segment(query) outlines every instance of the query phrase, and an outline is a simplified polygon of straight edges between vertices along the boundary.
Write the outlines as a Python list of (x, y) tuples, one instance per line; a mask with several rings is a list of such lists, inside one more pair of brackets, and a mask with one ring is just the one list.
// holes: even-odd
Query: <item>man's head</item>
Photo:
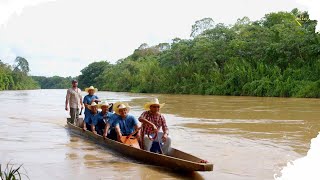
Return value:
[(115, 113), (119, 115), (123, 118), (125, 118), (129, 112), (130, 110), (130, 106), (126, 103), (124, 103), (118, 102), (114, 104)]
[(98, 91), (98, 89), (93, 87), (94, 86), (89, 86), (91, 87), (85, 88), (86, 93), (87, 91), (89, 95), (93, 95), (94, 93)]
[(106, 113), (108, 110), (110, 106), (108, 102), (105, 101), (100, 104), (99, 105), (100, 110), (101, 109), (103, 113)]
[(97, 111), (98, 106), (97, 108), (98, 104), (97, 104), (94, 102), (92, 104), (88, 106), (88, 110), (89, 108), (92, 113), (96, 113)]
[(73, 81), (72, 79), (72, 87), (77, 87), (78, 85), (78, 81), (74, 79)]
[(154, 104), (152, 105), (150, 105), (150, 112), (155, 114), (160, 112), (160, 105)]
[(164, 103), (160, 104), (158, 99), (156, 98), (154, 99), (150, 102), (147, 102), (144, 106), (144, 108), (154, 114), (156, 114), (160, 112), (160, 110), (164, 105)]
[(125, 108), (120, 107), (122, 108), (119, 108), (118, 113), (119, 111), (119, 115), (123, 118), (127, 116), (128, 110), (128, 109), (124, 107)]

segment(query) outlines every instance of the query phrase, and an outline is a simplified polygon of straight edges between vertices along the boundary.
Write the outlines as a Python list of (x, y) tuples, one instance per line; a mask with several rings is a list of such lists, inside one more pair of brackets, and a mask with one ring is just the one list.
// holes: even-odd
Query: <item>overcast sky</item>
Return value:
[(103, 0), (0, 0), (0, 59), (7, 63), (12, 64), (16, 56), (21, 56), (27, 59), (31, 70), (30, 74), (35, 75), (51, 76), (55, 75), (64, 76), (76, 76), (80, 74), (80, 70), (92, 62), (102, 60), (107, 60), (113, 63), (119, 59), (127, 57), (142, 43), (153, 45), (163, 42), (168, 42), (175, 37), (188, 38), (191, 31), (191, 27), (195, 21), (209, 16), (217, 23), (232, 24), (239, 18), (247, 16), (252, 20), (259, 20), (267, 13), (281, 11), (290, 11), (297, 6), (301, 10), (308, 10), (312, 19), (320, 19), (318, 8), (320, 4), (318, 0), (197, 0), (126, 0), (109, 1)]

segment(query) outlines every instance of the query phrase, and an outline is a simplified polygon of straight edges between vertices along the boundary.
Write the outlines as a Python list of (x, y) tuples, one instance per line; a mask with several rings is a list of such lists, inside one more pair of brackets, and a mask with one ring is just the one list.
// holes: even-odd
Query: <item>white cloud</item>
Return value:
[(145, 43), (153, 45), (162, 42), (167, 42), (175, 37), (188, 38), (190, 33), (192, 24), (197, 20), (207, 17), (212, 17), (215, 22), (228, 24), (233, 23), (239, 18), (246, 16), (253, 20), (261, 19), (266, 13), (277, 11), (289, 11), (298, 6), (297, 2), (290, 0), (240, 0), (199, 0), (195, 1), (181, 0), (164, 0), (160, 1), (140, 0), (121, 0), (115, 1), (95, 0), (91, 1), (81, 0), (58, 0), (49, 2), (49, 0), (16, 0), (4, 2), (0, 0), (0, 10), (2, 18), (0, 24), (4, 24), (0, 28), (0, 47), (7, 51), (0, 51), (0, 59), (6, 60), (14, 54), (25, 57), (29, 62), (32, 75), (47, 75), (74, 76), (80, 74), (80, 70), (91, 62), (99, 60), (107, 60), (114, 62), (131, 54), (140, 44)]
[(4, 25), (6, 23), (10, 16), (14, 15), (12, 14), (16, 14), (20, 15), (22, 12), (23, 8), (30, 6), (34, 6), (44, 2), (52, 1), (54, 0), (1, 0), (0, 3), (0, 25)]

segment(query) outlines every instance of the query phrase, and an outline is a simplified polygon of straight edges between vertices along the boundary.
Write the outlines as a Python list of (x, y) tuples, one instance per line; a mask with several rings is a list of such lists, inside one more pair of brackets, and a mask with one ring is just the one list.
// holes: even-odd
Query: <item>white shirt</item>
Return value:
[(71, 88), (67, 90), (67, 93), (66, 98), (68, 99), (69, 103), (69, 107), (72, 108), (79, 108), (80, 104), (80, 103), (82, 100), (81, 89), (77, 88), (75, 89)]

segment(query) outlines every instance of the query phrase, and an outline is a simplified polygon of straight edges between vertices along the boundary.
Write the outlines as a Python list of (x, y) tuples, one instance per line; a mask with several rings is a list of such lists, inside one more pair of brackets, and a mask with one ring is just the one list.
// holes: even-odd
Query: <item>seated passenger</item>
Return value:
[[(165, 117), (160, 113), (160, 109), (164, 106), (164, 103), (160, 104), (158, 99), (156, 98), (151, 102), (147, 102), (144, 106), (144, 107), (146, 111), (142, 113), (140, 117), (139, 116), (139, 120), (142, 124), (141, 139), (141, 143), (144, 150), (150, 151), (151, 148), (153, 144), (152, 138), (154, 138), (154, 141), (158, 143), (157, 145), (159, 146), (162, 151), (162, 153), (167, 154), (171, 144), (171, 140), (169, 136), (168, 138), (169, 131), (167, 126)], [(160, 128), (162, 129), (162, 132), (159, 132)], [(153, 137), (148, 137), (149, 135)], [(157, 134), (154, 133), (157, 132)]]
[(86, 116), (84, 120), (85, 122), (85, 126), (84, 124), (83, 130), (87, 130), (91, 131), (96, 134), (98, 133), (95, 130), (95, 126), (93, 124), (94, 119), (97, 118), (98, 118), (98, 113), (97, 109), (98, 103), (97, 105), (94, 101), (92, 104), (87, 106), (90, 111), (89, 112)]
[(97, 103), (101, 101), (99, 100), (98, 96), (94, 95), (98, 90), (98, 89), (93, 87), (93, 86), (88, 87), (90, 88), (85, 88), (85, 91), (88, 92), (88, 95), (85, 96), (83, 100), (83, 103), (85, 107), (84, 116), (85, 114), (85, 120), (87, 116), (90, 116), (90, 111), (88, 107), (90, 105), (94, 102), (97, 104)]
[(109, 112), (108, 111), (110, 105), (106, 101), (101, 104), (98, 104), (98, 108), (99, 108), (103, 111), (99, 112), (98, 111), (97, 117), (96, 115), (94, 119), (93, 117), (93, 124), (97, 133), (98, 134), (102, 136), (104, 134), (103, 130), (104, 131), (106, 124), (110, 117), (113, 113)]
[[(115, 125), (115, 121), (117, 121), (118, 115), (113, 113), (112, 112), (108, 112), (108, 117), (107, 121), (105, 121), (106, 123), (104, 129), (103, 137), (106, 138), (107, 138), (117, 141), (118, 137), (117, 139), (117, 133), (116, 133), (114, 125)], [(108, 105), (112, 106), (111, 107), (111, 109), (113, 105), (112, 103)], [(109, 106), (109, 111), (110, 111), (110, 107)]]
[[(139, 129), (139, 124), (137, 120), (134, 116), (128, 114), (130, 110), (130, 106), (126, 103), (115, 103), (114, 105), (115, 113), (116, 115), (112, 118), (114, 118), (112, 123), (114, 126), (117, 134), (117, 138), (121, 143), (122, 136), (127, 136), (131, 134)], [(139, 131), (136, 135), (136, 138), (139, 139)]]

